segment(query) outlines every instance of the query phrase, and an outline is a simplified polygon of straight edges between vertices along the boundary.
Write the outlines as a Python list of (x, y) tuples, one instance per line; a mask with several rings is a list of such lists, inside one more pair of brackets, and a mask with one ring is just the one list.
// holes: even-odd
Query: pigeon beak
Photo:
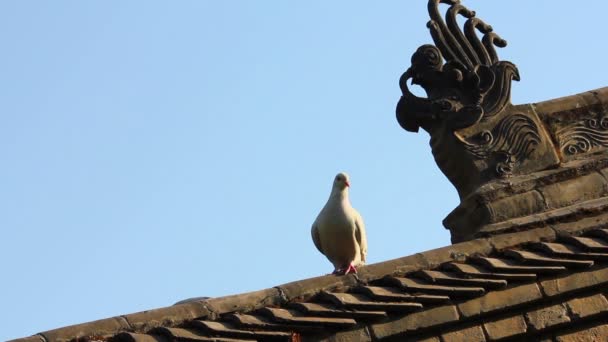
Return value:
[(346, 186), (349, 187), (350, 187), (350, 183), (347, 181), (345, 181)]

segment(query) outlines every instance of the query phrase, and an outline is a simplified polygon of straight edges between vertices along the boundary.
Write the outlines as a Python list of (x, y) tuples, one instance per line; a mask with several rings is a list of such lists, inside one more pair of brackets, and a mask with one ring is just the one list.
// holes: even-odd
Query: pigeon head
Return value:
[(338, 174), (337, 174), (335, 178), (333, 183), (333, 187), (342, 190), (348, 187), (350, 187), (350, 180), (348, 174), (342, 172)]

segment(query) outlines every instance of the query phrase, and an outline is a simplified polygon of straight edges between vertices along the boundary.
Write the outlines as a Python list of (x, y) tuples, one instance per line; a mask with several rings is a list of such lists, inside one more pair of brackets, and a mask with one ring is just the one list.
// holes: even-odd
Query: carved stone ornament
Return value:
[(608, 116), (603, 116), (598, 118), (586, 118), (562, 128), (556, 132), (556, 134), (560, 150), (565, 154), (572, 155), (589, 152), (592, 149), (598, 147), (608, 147)]
[[(518, 69), (513, 63), (499, 60), (495, 47), (505, 47), (507, 42), (494, 32), (491, 26), (475, 16), (475, 12), (466, 8), (457, 0), (428, 0), (428, 11), (431, 20), (427, 24), (435, 45), (421, 45), (411, 57), (411, 67), (401, 76), (399, 84), (403, 94), (397, 105), (397, 120), (403, 129), (416, 133), (421, 127), (430, 134), (432, 151), (439, 167), (456, 187), (462, 197), (476, 186), (494, 178), (505, 178), (517, 173), (525, 159), (530, 157), (541, 141), (537, 120), (530, 117), (529, 113), (512, 111), (513, 107), (510, 102), (511, 80), (519, 80)], [(408, 87), (410, 82), (422, 86), (428, 97), (420, 97), (413, 94)], [(444, 20), (439, 10), (439, 4), (449, 5)], [(457, 20), (458, 15), (466, 18), (463, 28), (459, 27)]]

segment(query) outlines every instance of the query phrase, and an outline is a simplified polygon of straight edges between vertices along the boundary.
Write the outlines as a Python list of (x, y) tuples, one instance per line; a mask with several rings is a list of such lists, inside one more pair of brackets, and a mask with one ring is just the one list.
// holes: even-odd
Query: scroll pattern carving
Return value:
[(568, 126), (564, 127), (556, 132), (556, 135), (560, 149), (563, 153), (571, 155), (588, 152), (595, 147), (608, 147), (608, 116), (604, 116), (600, 118), (588, 118), (577, 122)]
[(465, 140), (461, 139), (466, 149), (478, 159), (489, 159), (494, 160), (496, 174), (501, 177), (506, 177), (511, 175), (516, 164), (529, 157), (541, 140), (536, 124), (527, 116), (520, 114), (515, 114), (504, 118), (490, 131), (485, 130)]

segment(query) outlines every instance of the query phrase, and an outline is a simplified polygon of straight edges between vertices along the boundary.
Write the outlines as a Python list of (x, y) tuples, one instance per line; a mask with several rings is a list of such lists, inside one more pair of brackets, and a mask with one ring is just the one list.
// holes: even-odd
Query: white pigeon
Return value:
[(346, 173), (339, 173), (335, 177), (329, 199), (313, 223), (311, 231), (313, 241), (317, 249), (328, 258), (335, 268), (333, 274), (340, 274), (357, 273), (356, 267), (365, 264), (367, 249), (367, 244), (365, 228), (362, 217), (351, 205), (348, 191), (350, 186), (349, 177)]

